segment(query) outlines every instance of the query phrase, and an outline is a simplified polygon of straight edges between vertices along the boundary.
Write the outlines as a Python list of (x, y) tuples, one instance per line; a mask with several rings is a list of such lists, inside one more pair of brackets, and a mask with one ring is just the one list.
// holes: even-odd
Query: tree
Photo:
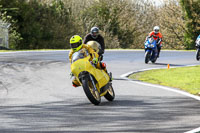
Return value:
[[(81, 19), (85, 28), (85, 31), (89, 32), (89, 29), (93, 26), (98, 26), (102, 31), (105, 36), (105, 40), (111, 39), (108, 43), (109, 45), (115, 43), (116, 43), (116, 47), (127, 48), (129, 48), (134, 42), (135, 37), (134, 35), (136, 32), (135, 23), (136, 25), (135, 13), (132, 9), (132, 6), (128, 6), (132, 4), (130, 1), (114, 0), (98, 0), (91, 5), (90, 8), (85, 9), (82, 13)], [(114, 41), (112, 41), (112, 37)]]
[[(73, 20), (74, 19), (70, 18), (70, 14), (69, 10), (65, 8), (64, 3), (60, 0), (53, 0), (51, 4), (47, 4), (41, 3), (36, 0), (28, 0), (30, 1), (22, 0), (10, 0), (13, 1), (8, 3), (6, 0), (1, 0), (0, 3), (4, 9), (16, 8), (18, 10), (15, 12), (9, 10), (7, 11), (1, 11), (1, 14), (5, 14), (5, 20), (11, 22), (11, 23), (15, 22), (15, 33), (19, 33), (20, 37), (21, 38), (14, 42), (13, 48), (18, 49), (32, 49), (55, 48), (69, 48), (69, 47), (66, 43), (66, 39), (69, 39), (69, 34), (71, 34), (73, 27), (73, 23), (72, 25)], [(11, 21), (9, 18), (9, 15), (11, 19), (12, 17)]]
[(186, 25), (186, 31), (184, 37), (185, 41), (185, 45), (187, 49), (192, 49), (196, 46), (194, 44), (196, 39), (200, 32), (200, 21), (199, 17), (200, 11), (200, 0), (180, 0), (181, 4), (184, 14), (184, 18)]
[(176, 1), (178, 0), (166, 0), (164, 6), (163, 4), (162, 8), (158, 9), (159, 14), (158, 16), (158, 20), (160, 23), (160, 25), (164, 40), (164, 47), (167, 48), (179, 49), (183, 49), (185, 48), (184, 43), (184, 34), (186, 31), (186, 29), (184, 25), (183, 14), (182, 10), (181, 9), (180, 4)]
[(16, 13), (17, 15), (17, 13), (19, 9), (20, 8), (17, 8), (13, 7), (14, 1), (15, 0), (10, 0), (10, 2), (11, 3), (7, 4), (8, 2), (5, 0), (1, 0), (0, 3), (0, 16), (1, 20), (5, 23), (11, 23), (11, 25), (9, 29), (9, 46), (10, 44), (9, 48), (13, 49), (15, 48), (15, 44), (20, 43), (20, 42), (22, 39), (21, 35), (17, 30), (17, 24), (16, 24), (17, 22), (14, 18), (13, 20), (13, 15), (14, 17)]

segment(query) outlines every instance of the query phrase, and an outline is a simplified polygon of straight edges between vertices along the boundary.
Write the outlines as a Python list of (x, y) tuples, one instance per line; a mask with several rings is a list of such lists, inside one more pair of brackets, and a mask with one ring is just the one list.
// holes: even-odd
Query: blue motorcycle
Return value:
[(145, 61), (146, 65), (150, 60), (152, 63), (155, 63), (157, 59), (158, 54), (158, 50), (156, 44), (157, 40), (156, 40), (152, 37), (150, 37), (150, 39), (149, 37), (145, 43)]

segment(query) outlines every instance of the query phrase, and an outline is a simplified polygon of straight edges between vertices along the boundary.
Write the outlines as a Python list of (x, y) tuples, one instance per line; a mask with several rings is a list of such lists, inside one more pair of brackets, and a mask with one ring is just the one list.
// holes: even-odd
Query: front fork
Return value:
[(94, 88), (94, 91), (98, 91), (95, 84), (92, 76), (91, 75), (90, 73), (89, 75), (90, 79)]

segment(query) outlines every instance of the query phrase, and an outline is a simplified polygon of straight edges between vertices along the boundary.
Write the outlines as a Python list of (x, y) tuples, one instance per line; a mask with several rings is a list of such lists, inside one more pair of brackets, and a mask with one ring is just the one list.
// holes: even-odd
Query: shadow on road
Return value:
[[(174, 132), (184, 132), (199, 126), (199, 120), (191, 124), (191, 127), (185, 127), (184, 124), (188, 124), (186, 120), (177, 120), (178, 119), (188, 115), (189, 114), (193, 117), (199, 115), (200, 105), (185, 98), (160, 97), (148, 97), (126, 96), (121, 96), (112, 102), (108, 102), (102, 98), (102, 102), (99, 106), (95, 106), (89, 103), (89, 101), (85, 98), (66, 99), (65, 101), (53, 102), (43, 104), (28, 106), (0, 106), (0, 120), (2, 121), (0, 127), (0, 132), (7, 133), (17, 133), (15, 132), (24, 133), (37, 133), (41, 132), (50, 133), (80, 133), (117, 132), (148, 132), (152, 133), (159, 132), (165, 133)], [(168, 125), (168, 121), (169, 122), (174, 125)], [(176, 120), (173, 124), (173, 122), (176, 118)], [(157, 128), (156, 125), (160, 125)]]

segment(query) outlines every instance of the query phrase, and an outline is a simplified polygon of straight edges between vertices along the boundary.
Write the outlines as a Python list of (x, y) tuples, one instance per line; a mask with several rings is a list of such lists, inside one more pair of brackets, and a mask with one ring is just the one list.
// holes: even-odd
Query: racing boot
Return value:
[(106, 67), (106, 64), (102, 62), (101, 63), (101, 68), (108, 74), (110, 78), (110, 83), (113, 79), (112, 78), (112, 73), (110, 72), (109, 74)]
[(72, 85), (72, 86), (76, 87), (80, 86), (80, 84), (76, 78), (74, 77), (73, 76)]

